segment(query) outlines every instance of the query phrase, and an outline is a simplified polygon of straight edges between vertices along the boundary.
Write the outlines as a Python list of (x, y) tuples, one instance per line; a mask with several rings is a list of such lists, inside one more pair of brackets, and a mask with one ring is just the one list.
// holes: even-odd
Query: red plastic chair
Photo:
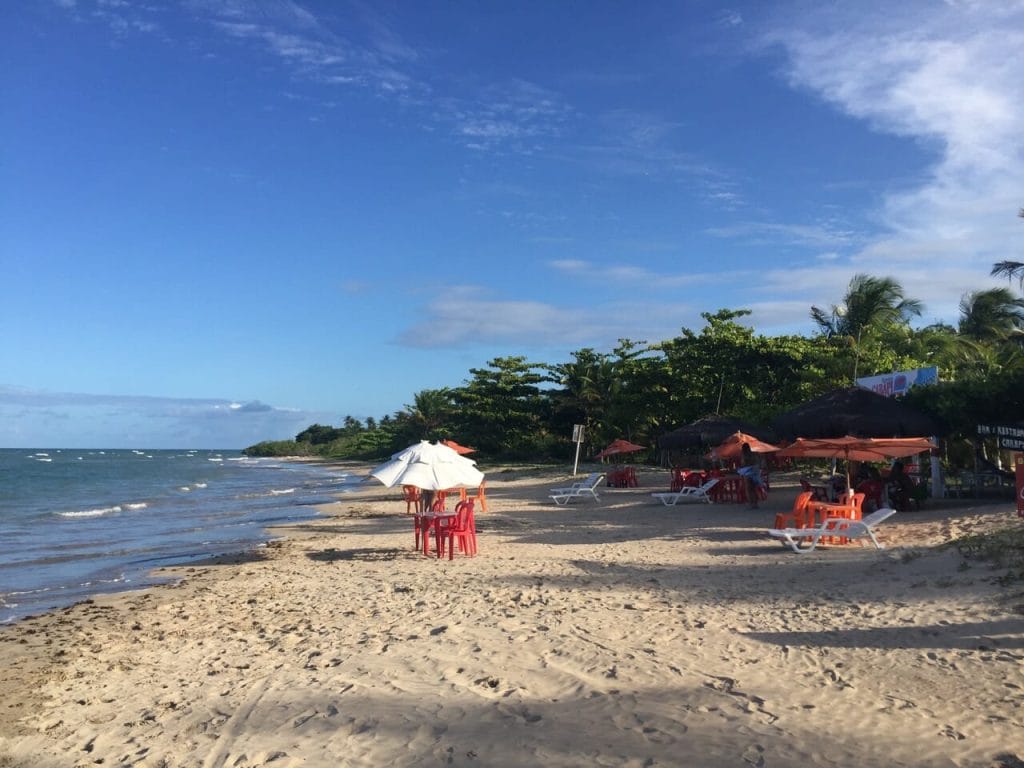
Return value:
[(883, 507), (883, 499), (882, 501), (884, 487), (882, 482), (878, 480), (865, 480), (856, 486), (855, 490), (865, 494), (865, 499), (871, 501), (874, 506), (870, 511)]
[(808, 505), (812, 499), (813, 491), (804, 491), (797, 495), (791, 511), (787, 513), (777, 513), (775, 519), (773, 528), (778, 529), (782, 529), (790, 527), (797, 528), (802, 528), (807, 527), (807, 509)]
[(406, 514), (410, 514), (411, 511), (418, 513), (422, 511), (422, 499), (419, 487), (408, 485), (403, 485), (403, 498), (407, 505), (407, 509)]
[(435, 524), (437, 544), (436, 549), (438, 558), (443, 557), (446, 544), (448, 552), (449, 560), (453, 560), (456, 540), (462, 553), (471, 557), (477, 555), (477, 547), (474, 515), (473, 511), (474, 503), (471, 499), (457, 504), (455, 516), (438, 518)]
[(478, 488), (476, 495), (467, 497), (480, 505), (480, 510), (487, 513), (487, 508), (485, 488), (486, 481), (482, 481)]
[(861, 520), (863, 517), (863, 506), (866, 496), (864, 492), (854, 492), (851, 499), (850, 493), (846, 492), (841, 495), (839, 499), (839, 504), (850, 505), (853, 510), (852, 520)]
[(684, 485), (686, 475), (686, 471), (680, 468), (673, 468), (672, 471), (670, 483), (670, 492), (675, 493), (681, 490)]
[(443, 498), (436, 498), (430, 510), (425, 510), (419, 509), (414, 515), (413, 519), (414, 527), (415, 549), (420, 551), (421, 543), (424, 556), (429, 554), (429, 537), (431, 528), (434, 527), (435, 521), (434, 515), (444, 512), (444, 502)]

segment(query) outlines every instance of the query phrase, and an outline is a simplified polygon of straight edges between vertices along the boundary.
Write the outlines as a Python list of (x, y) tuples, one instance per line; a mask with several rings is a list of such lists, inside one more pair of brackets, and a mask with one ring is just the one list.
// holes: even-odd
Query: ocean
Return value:
[(191, 450), (34, 450), (0, 449), (0, 624), (77, 602), (91, 595), (145, 587), (161, 581), (148, 572), (157, 567), (191, 562), (214, 555), (247, 550), (271, 539), (266, 526), (315, 518), (317, 505), (332, 502), (338, 494), (356, 488), (365, 478), (325, 465), (248, 458), (235, 451)]

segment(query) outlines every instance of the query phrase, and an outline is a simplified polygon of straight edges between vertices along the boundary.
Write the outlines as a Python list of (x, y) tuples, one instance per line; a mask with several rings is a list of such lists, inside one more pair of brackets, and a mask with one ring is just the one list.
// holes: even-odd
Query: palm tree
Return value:
[(1017, 279), (1022, 288), (1024, 288), (1024, 262), (1005, 260), (994, 264), (989, 276), (1005, 276), (1008, 280)]
[[(991, 276), (1005, 276), (1009, 280), (1018, 279), (1020, 286), (1024, 289), (1024, 262), (1009, 260), (1004, 260), (994, 264), (990, 273)], [(1024, 207), (1017, 212), (1019, 217), (1024, 218)]]
[(1008, 288), (995, 288), (965, 293), (960, 302), (961, 315), (958, 330), (961, 335), (977, 341), (1001, 341), (1024, 333), (1024, 298), (1017, 297)]
[(902, 287), (895, 279), (887, 277), (881, 278), (858, 273), (851, 280), (841, 305), (833, 305), (828, 312), (812, 305), (810, 316), (827, 337), (842, 336), (859, 339), (865, 331), (880, 329), (888, 325), (907, 325), (912, 316), (919, 316), (924, 308), (920, 301), (907, 298)]
[(414, 393), (414, 405), (405, 405), (404, 419), (413, 432), (412, 439), (439, 439), (447, 436), (447, 429), (454, 409), (452, 391), (449, 387), (438, 389), (425, 389)]
[(856, 274), (851, 280), (841, 305), (833, 305), (828, 312), (812, 305), (810, 315), (826, 337), (845, 340), (854, 352), (853, 377), (856, 380), (862, 349), (862, 338), (870, 339), (883, 331), (907, 330), (911, 316), (920, 316), (924, 307), (920, 301), (906, 297), (902, 286), (893, 278)]

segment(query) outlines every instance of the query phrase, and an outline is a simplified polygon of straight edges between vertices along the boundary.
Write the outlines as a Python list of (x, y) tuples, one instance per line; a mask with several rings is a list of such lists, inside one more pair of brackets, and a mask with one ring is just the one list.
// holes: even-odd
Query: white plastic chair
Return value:
[(590, 496), (595, 500), (599, 500), (599, 496), (596, 490), (604, 479), (604, 473), (591, 473), (585, 480), (579, 481), (568, 487), (550, 489), (550, 498), (554, 500), (556, 504), (565, 505), (572, 499), (586, 496)]
[(711, 478), (700, 486), (688, 486), (681, 488), (678, 492), (658, 493), (650, 494), (667, 506), (675, 505), (680, 501), (704, 501), (707, 503), (712, 503), (709, 492), (713, 486), (719, 482), (720, 478)]
[[(856, 539), (869, 538), (877, 550), (884, 548), (875, 537), (873, 529), (896, 513), (896, 509), (882, 508), (858, 521), (840, 517), (828, 517), (816, 528), (801, 528), (769, 529), (769, 536), (780, 539), (782, 544), (791, 548), (794, 552), (803, 553), (813, 551), (822, 539), (832, 537), (842, 537), (848, 539)], [(807, 547), (800, 546), (809, 543)]]

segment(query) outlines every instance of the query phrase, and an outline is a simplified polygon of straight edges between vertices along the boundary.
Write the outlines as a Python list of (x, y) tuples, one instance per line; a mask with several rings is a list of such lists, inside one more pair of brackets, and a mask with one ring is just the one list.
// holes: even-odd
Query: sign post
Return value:
[(575, 458), (574, 463), (573, 474), (574, 478), (577, 474), (580, 451), (584, 436), (584, 425), (578, 424), (573, 424), (573, 440), (576, 444)]
[(1024, 454), (1018, 453), (1014, 457), (1015, 463), (1016, 497), (1017, 512), (1018, 516), (1024, 518)]

